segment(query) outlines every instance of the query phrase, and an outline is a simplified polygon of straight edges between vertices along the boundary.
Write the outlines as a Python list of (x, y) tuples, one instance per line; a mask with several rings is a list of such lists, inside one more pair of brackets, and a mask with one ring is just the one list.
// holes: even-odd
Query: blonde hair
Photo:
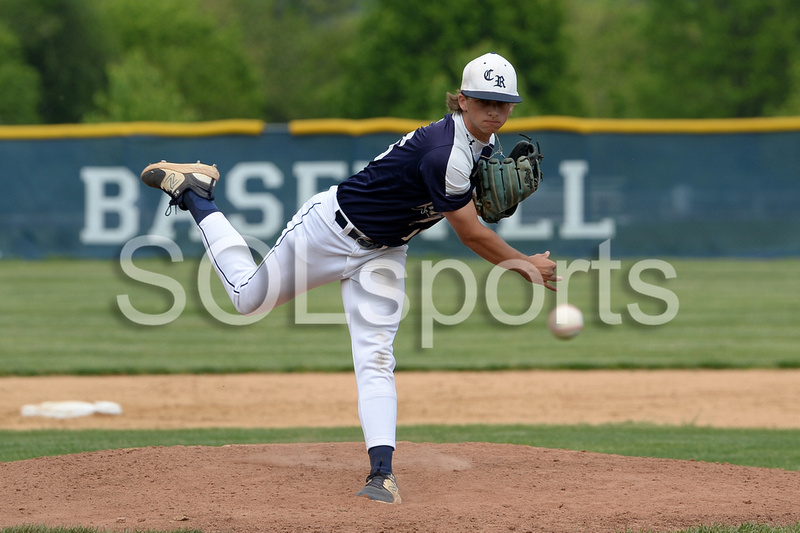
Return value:
[(458, 94), (453, 94), (447, 91), (446, 100), (446, 104), (449, 111), (455, 114), (460, 114), (462, 111), (459, 103)]

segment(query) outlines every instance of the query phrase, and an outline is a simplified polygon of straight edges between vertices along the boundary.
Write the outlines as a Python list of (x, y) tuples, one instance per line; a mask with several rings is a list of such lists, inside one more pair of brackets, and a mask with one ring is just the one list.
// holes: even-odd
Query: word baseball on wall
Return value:
[[(563, 117), (511, 119), (499, 136), (501, 147), (510, 150), (523, 133), (541, 143), (545, 181), (512, 217), (497, 224), (496, 231), (523, 251), (551, 250), (554, 256), (585, 257), (596, 253), (599, 243), (612, 240), (615, 255), (644, 257), (665, 256), (783, 256), (800, 254), (800, 129), (800, 118), (690, 121), (686, 120), (591, 120)], [(188, 255), (203, 250), (186, 212), (166, 217), (167, 196), (146, 194), (138, 174), (149, 163), (160, 160), (216, 163), (222, 176), (215, 193), (220, 206), (240, 232), (270, 245), (284, 227), (287, 218), (311, 195), (344, 180), (422, 121), (382, 119), (358, 121), (322, 120), (273, 125), (248, 120), (187, 124), (147, 123), (58, 126), (0, 126), (0, 153), (6, 189), (0, 200), (0, 258), (42, 258), (52, 256), (114, 258), (130, 240), (145, 235), (163, 236), (177, 243)], [(444, 221), (414, 239), (412, 253), (468, 254)]]

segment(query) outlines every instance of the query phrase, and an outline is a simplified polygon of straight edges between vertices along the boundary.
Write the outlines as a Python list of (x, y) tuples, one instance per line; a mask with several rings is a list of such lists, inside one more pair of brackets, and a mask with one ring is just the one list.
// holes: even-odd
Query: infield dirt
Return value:
[[(366, 461), (363, 443), (341, 443), (166, 447), (106, 451), (0, 463), (0, 527), (23, 524), (82, 525), (117, 531), (191, 528), (206, 531), (604, 531), (641, 530), (668, 531), (695, 525), (757, 523), (781, 525), (800, 523), (800, 473), (702, 462), (629, 457), (523, 446), (474, 443), (442, 444), (400, 442), (396, 453), (395, 468), (404, 503), (394, 507), (352, 497), (363, 483)], [(800, 428), (800, 370), (657, 371), (398, 373), (399, 424), (553, 424), (627, 422), (725, 427)], [(354, 378), (349, 374), (254, 374), (250, 375), (0, 378), (0, 429), (358, 426)], [(21, 405), (55, 400), (116, 401), (124, 414), (60, 420), (20, 416)]]

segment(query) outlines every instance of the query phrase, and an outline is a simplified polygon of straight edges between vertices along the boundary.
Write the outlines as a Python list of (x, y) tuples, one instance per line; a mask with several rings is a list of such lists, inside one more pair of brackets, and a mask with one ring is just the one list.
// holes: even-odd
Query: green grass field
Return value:
[[(546, 294), (542, 312), (529, 323), (511, 326), (498, 322), (483, 297), (490, 268), (480, 260), (466, 262), (477, 280), (478, 304), (466, 320), (455, 326), (433, 325), (433, 348), (423, 348), (423, 326), (432, 320), (423, 305), (432, 293), (436, 309), (445, 315), (457, 312), (465, 298), (464, 282), (451, 270), (426, 285), (423, 272), (439, 259), (409, 261), (407, 287), (411, 308), (402, 323), (395, 347), (399, 370), (677, 368), (800, 368), (800, 260), (669, 260), (678, 276), (671, 280), (651, 271), (644, 280), (674, 294), (681, 305), (674, 319), (661, 326), (643, 326), (632, 319), (628, 307), (637, 304), (645, 314), (656, 316), (665, 311), (665, 301), (634, 291), (626, 280), (635, 260), (625, 261), (612, 275), (608, 300), (600, 296), (601, 279), (596, 272), (574, 274), (562, 288), (571, 302), (583, 309), (587, 323), (584, 332), (572, 342), (557, 341), (545, 330), (546, 313), (555, 304), (555, 294)], [(344, 324), (296, 324), (296, 313), (315, 319), (342, 311), (337, 285), (313, 290), (305, 304), (291, 303), (249, 326), (223, 324), (208, 312), (198, 290), (198, 260), (173, 263), (158, 259), (137, 260), (136, 266), (174, 278), (186, 292), (186, 303), (174, 320), (163, 326), (147, 326), (134, 323), (121, 312), (117, 297), (126, 294), (135, 310), (152, 315), (168, 312), (174, 303), (170, 291), (128, 278), (115, 261), (51, 260), (34, 262), (0, 259), (0, 375), (200, 373), (240, 372), (350, 371), (349, 335)], [(630, 424), (595, 426), (515, 426), (399, 427), (398, 439), (420, 442), (501, 442), (632, 455), (702, 460), (800, 471), (800, 431), (732, 430)], [(153, 445), (337, 441), (361, 440), (360, 428), (313, 430), (51, 431), (0, 431), (0, 462), (98, 449)], [(521, 316), (538, 297), (530, 287), (510, 274), (502, 276), (497, 286), (504, 313)], [(777, 528), (748, 524), (737, 528), (699, 527), (686, 531), (717, 533), (739, 532), (800, 532), (800, 526)], [(217, 306), (226, 313), (234, 314), (216, 279), (206, 279)], [(620, 316), (621, 325), (604, 324), (600, 308)], [(13, 528), (1, 532), (53, 533), (79, 531)]]
[[(464, 282), (451, 270), (442, 273), (422, 291), (422, 261), (412, 260), (407, 267), (410, 310), (401, 325), (395, 347), (399, 370), (555, 368), (578, 369), (607, 368), (800, 368), (800, 260), (670, 260), (678, 276), (669, 280), (654, 271), (650, 283), (676, 295), (680, 307), (674, 319), (661, 326), (642, 326), (629, 317), (628, 306), (636, 304), (652, 317), (664, 313), (665, 302), (630, 290), (626, 275), (635, 261), (622, 261), (622, 268), (613, 272), (607, 308), (620, 316), (621, 326), (604, 324), (598, 311), (598, 275), (576, 273), (562, 289), (584, 312), (587, 324), (579, 339), (569, 342), (558, 341), (545, 329), (546, 313), (555, 303), (555, 294), (547, 292), (540, 301), (543, 311), (529, 323), (513, 326), (500, 323), (488, 309), (483, 293), (490, 266), (478, 260), (467, 262), (477, 279), (478, 303), (466, 320), (454, 326), (433, 325), (432, 348), (423, 348), (423, 325), (432, 322), (431, 314), (422, 312), (425, 293), (432, 293), (437, 310), (444, 314), (456, 314), (464, 300)], [(159, 326), (138, 325), (123, 315), (116, 299), (126, 294), (135, 310), (152, 315), (168, 312), (174, 303), (170, 291), (127, 278), (116, 262), (56, 260), (33, 262), (0, 260), (0, 375), (143, 373), (274, 372), (311, 370), (344, 371), (351, 368), (348, 332), (343, 324), (296, 324), (296, 312), (317, 321), (321, 315), (341, 313), (339, 287), (334, 283), (311, 292), (305, 305), (291, 302), (248, 326), (228, 325), (211, 316), (199, 297), (197, 260), (175, 263), (154, 259), (137, 261), (138, 267), (172, 277), (185, 291), (186, 303), (171, 323)], [(497, 285), (503, 312), (522, 316), (534, 300), (531, 286), (509, 273)], [(217, 280), (204, 278), (204, 285), (212, 287), (215, 304), (231, 316), (235, 315)]]
[[(723, 429), (691, 426), (677, 427), (631, 424), (581, 425), (524, 425), (400, 426), (396, 436), (402, 441), (439, 443), (480, 442), (515, 444), (560, 449), (583, 450), (600, 453), (693, 460), (800, 471), (800, 430)], [(363, 438), (360, 427), (344, 428), (242, 429), (122, 430), (62, 430), (0, 431), (0, 461), (14, 461), (39, 456), (49, 456), (107, 449), (177, 445), (209, 445), (306, 442), (357, 442)]]

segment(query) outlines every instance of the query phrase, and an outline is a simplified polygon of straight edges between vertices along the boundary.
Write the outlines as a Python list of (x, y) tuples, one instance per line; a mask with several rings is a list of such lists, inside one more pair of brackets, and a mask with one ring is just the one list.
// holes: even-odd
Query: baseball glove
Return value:
[(474, 168), (471, 178), (474, 185), (474, 203), (481, 218), (488, 223), (495, 223), (502, 219), (510, 216), (516, 211), (518, 204), (536, 191), (543, 177), (540, 165), (543, 158), (538, 142), (534, 144), (527, 136), (525, 140), (519, 141), (512, 150), (507, 158), (501, 159), (495, 158), (481, 159)]

